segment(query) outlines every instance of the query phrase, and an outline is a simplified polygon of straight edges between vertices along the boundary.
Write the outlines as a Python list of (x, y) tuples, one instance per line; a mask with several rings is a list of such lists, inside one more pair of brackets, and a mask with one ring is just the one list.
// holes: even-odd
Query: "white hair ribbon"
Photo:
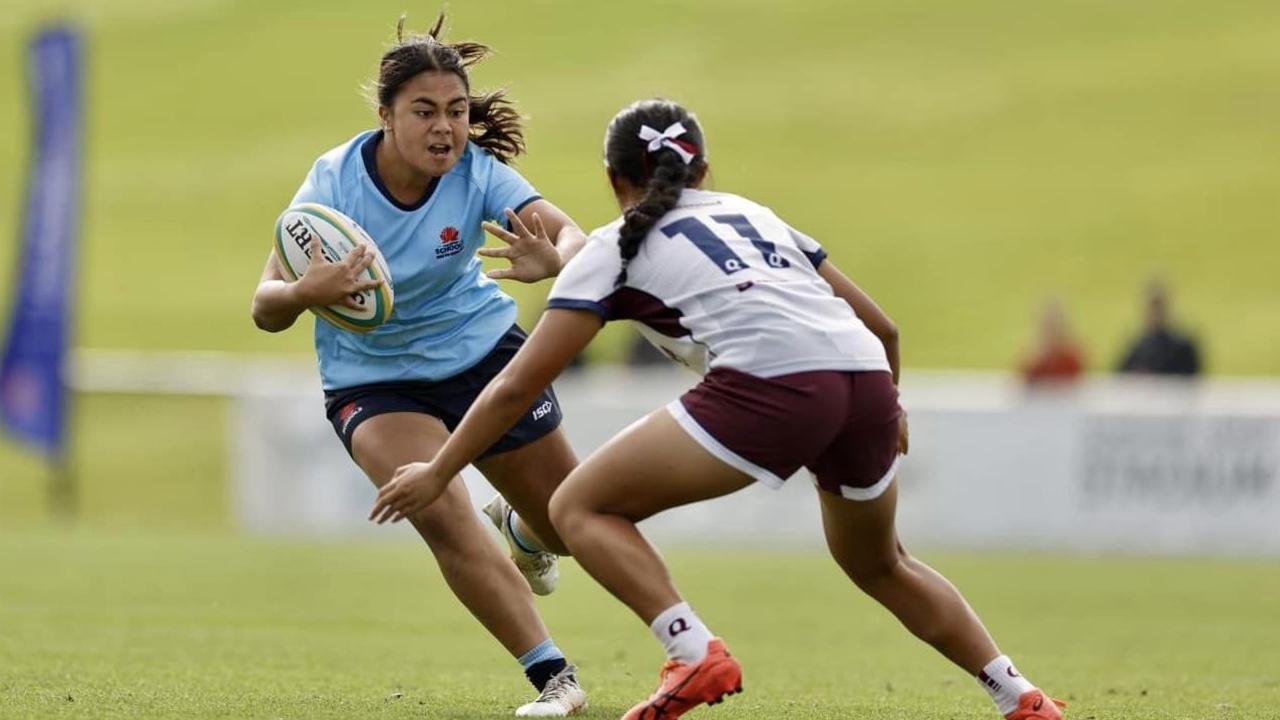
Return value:
[(644, 125), (640, 128), (639, 137), (648, 143), (647, 150), (650, 153), (656, 152), (665, 147), (671, 149), (677, 153), (686, 164), (690, 164), (697, 154), (686, 149), (689, 143), (676, 142), (678, 138), (686, 133), (686, 129), (679, 121), (669, 126), (661, 133), (650, 126)]

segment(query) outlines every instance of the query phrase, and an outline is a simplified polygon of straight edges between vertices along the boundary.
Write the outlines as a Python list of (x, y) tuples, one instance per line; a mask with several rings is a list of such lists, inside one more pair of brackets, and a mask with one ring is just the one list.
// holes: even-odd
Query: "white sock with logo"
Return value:
[(693, 611), (687, 602), (681, 602), (660, 613), (650, 624), (651, 632), (664, 647), (668, 658), (687, 664), (697, 664), (707, 655), (707, 645), (713, 636), (707, 627)]
[(1006, 715), (1017, 709), (1020, 696), (1027, 691), (1035, 689), (1035, 686), (1019, 674), (1008, 655), (1001, 655), (987, 664), (976, 678), (989, 693), (1001, 713)]

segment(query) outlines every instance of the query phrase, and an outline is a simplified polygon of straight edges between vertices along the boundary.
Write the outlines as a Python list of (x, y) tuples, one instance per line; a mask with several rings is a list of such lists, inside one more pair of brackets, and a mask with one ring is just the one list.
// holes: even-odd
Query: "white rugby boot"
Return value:
[(587, 708), (587, 695), (577, 682), (575, 665), (567, 665), (564, 669), (550, 679), (537, 699), (518, 708), (515, 712), (516, 717), (564, 717), (574, 715)]
[(482, 508), (484, 513), (502, 534), (508, 543), (513, 561), (525, 578), (534, 594), (545, 596), (551, 594), (557, 588), (559, 579), (558, 564), (558, 556), (547, 551), (528, 552), (521, 548), (514, 538), (510, 522), (512, 516), (510, 505), (500, 493)]

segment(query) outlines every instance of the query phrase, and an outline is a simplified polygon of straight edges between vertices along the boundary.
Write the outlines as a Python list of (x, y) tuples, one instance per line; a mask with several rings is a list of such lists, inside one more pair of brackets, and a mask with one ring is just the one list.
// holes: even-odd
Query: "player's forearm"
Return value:
[(587, 236), (581, 229), (574, 225), (565, 225), (556, 236), (555, 246), (560, 258), (561, 269), (585, 246)]
[[(881, 342), (885, 351), (895, 386), (898, 382), (900, 374), (900, 355), (899, 342), (900, 336), (897, 326), (887, 316), (881, 315), (870, 322), (864, 321), (868, 328)], [(848, 298), (844, 298), (854, 309), (857, 313), (857, 306)]]
[(887, 338), (881, 337), (881, 341), (884, 346), (890, 367), (894, 384), (898, 385), (900, 374), (899, 336), (895, 327), (893, 334)]
[(543, 388), (531, 387), (521, 387), (500, 375), (490, 382), (477, 398), (459, 425), (442, 448), (433, 461), (439, 477), (453, 477), (500, 439), (532, 404)]
[(281, 280), (268, 280), (261, 283), (253, 296), (252, 317), (258, 328), (268, 332), (279, 332), (292, 326), (300, 314), (306, 310), (308, 306), (298, 294), (296, 283), (287, 283)]
[(895, 384), (899, 378), (899, 333), (896, 325), (888, 315), (876, 304), (874, 300), (828, 260), (823, 262), (818, 268), (818, 273), (831, 287), (834, 295), (845, 301), (864, 325), (880, 340), (886, 352)]

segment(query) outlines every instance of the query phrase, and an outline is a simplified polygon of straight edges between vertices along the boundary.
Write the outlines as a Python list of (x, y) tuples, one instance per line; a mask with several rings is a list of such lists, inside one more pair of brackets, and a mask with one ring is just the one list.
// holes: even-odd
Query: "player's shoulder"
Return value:
[(353, 191), (359, 181), (362, 147), (375, 131), (365, 131), (345, 142), (326, 151), (313, 162), (299, 190), (295, 195), (293, 202), (317, 202), (347, 212), (344, 201)]
[(518, 172), (504, 163), (489, 151), (469, 140), (456, 166), (451, 172), (461, 176), (481, 190), (486, 189), (494, 179), (495, 174)]
[(576, 278), (580, 278), (587, 274), (594, 274), (602, 271), (602, 269), (611, 271), (615, 275), (621, 263), (618, 247), (619, 229), (623, 222), (621, 218), (595, 229), (589, 234), (583, 247), (565, 267), (563, 274)]
[(360, 133), (348, 140), (328, 150), (319, 156), (313, 165), (313, 173), (320, 175), (335, 175), (339, 174), (352, 163), (361, 161), (360, 153), (364, 144), (376, 131), (371, 129)]
[(620, 235), (620, 230), (624, 222), (622, 217), (620, 217), (605, 225), (599, 227), (593, 230), (588, 234), (587, 243), (617, 247)]
[(684, 190), (674, 211), (709, 212), (726, 212), (759, 211), (773, 213), (768, 207), (743, 196), (731, 193), (697, 189), (690, 189)]

